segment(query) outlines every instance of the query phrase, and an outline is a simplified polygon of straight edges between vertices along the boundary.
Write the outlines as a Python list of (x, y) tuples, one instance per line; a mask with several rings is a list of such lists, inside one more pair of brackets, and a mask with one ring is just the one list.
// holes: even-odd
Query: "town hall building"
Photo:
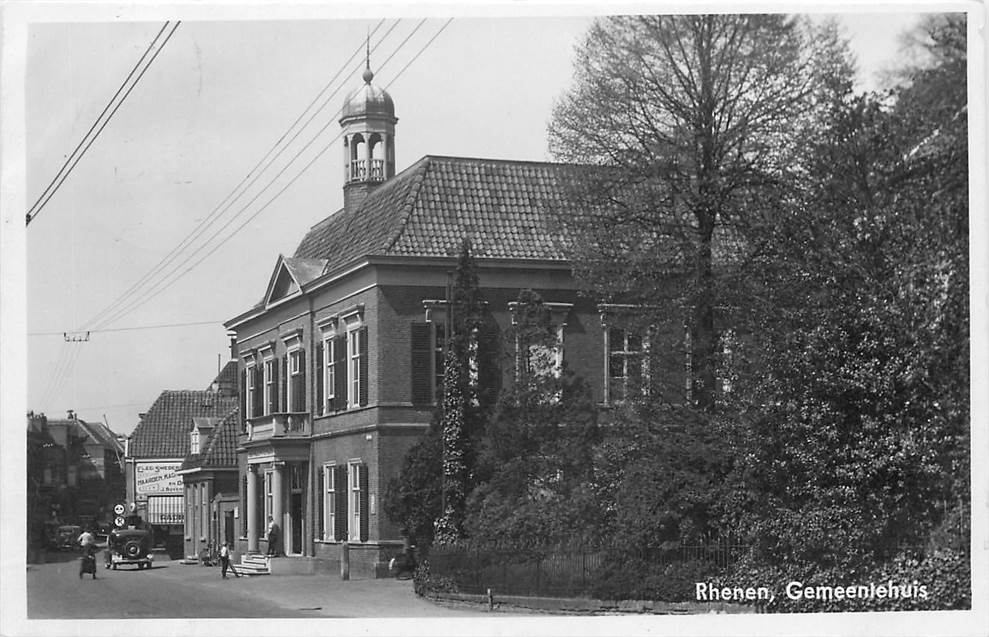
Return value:
[(372, 83), (373, 73), (367, 69), (363, 86), (346, 98), (341, 115), (344, 181), (343, 208), (309, 229), (291, 256), (278, 256), (261, 302), (224, 323), (235, 339), (240, 378), (242, 424), (236, 447), (240, 486), (237, 553), (269, 552), (266, 533), (270, 520), (279, 526), (278, 561), (296, 560), (296, 573), (337, 569), (345, 545), (353, 574), (379, 577), (401, 543), (401, 529), (384, 514), (382, 498), (388, 481), (399, 472), (404, 455), (429, 427), (436, 405), (446, 333), (448, 287), (463, 240), (470, 240), (488, 320), (503, 333), (511, 328), (513, 309), (522, 289), (536, 291), (550, 310), (559, 340), (558, 359), (587, 380), (600, 406), (618, 400), (640, 361), (642, 343), (612, 320), (623, 311), (578, 294), (555, 213), (573, 207), (573, 186), (590, 167), (550, 163), (425, 156), (398, 174), (395, 170), (396, 118), (392, 97)]

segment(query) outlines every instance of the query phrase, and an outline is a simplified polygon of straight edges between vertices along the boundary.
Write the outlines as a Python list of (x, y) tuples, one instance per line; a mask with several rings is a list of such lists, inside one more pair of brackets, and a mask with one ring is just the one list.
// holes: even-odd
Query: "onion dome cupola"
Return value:
[(384, 90), (372, 84), (374, 75), (368, 64), (363, 74), (364, 85), (348, 95), (344, 102), (339, 122), (343, 130), (344, 158), (344, 189), (345, 209), (360, 203), (372, 188), (395, 175), (395, 125), (398, 121), (394, 113), (394, 104), (390, 95)]

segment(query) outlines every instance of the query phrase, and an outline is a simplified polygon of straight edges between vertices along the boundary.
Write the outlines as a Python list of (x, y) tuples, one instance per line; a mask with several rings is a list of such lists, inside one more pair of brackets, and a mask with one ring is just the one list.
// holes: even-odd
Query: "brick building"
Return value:
[(236, 449), (240, 423), (239, 411), (235, 408), (222, 418), (194, 417), (189, 437), (190, 452), (176, 473), (182, 477), (184, 493), (184, 552), (186, 556), (197, 556), (211, 545), (216, 548), (224, 542), (234, 543), (237, 534), (235, 518), (238, 514), (238, 479)]
[(605, 306), (577, 293), (555, 214), (579, 206), (572, 187), (590, 168), (563, 164), (426, 156), (397, 175), (394, 168), (395, 118), (392, 97), (372, 84), (373, 75), (367, 70), (363, 87), (346, 98), (341, 118), (345, 181), (342, 208), (308, 230), (292, 256), (278, 257), (260, 303), (224, 323), (236, 338), (243, 418), (238, 450), (241, 508), (238, 551), (264, 552), (267, 521), (272, 517), (282, 530), (284, 554), (299, 563), (301, 572), (335, 568), (346, 542), (353, 572), (368, 575), (381, 574), (401, 541), (400, 530), (384, 516), (381, 498), (388, 480), (398, 472), (403, 456), (426, 429), (433, 415), (445, 337), (448, 286), (463, 239), (471, 240), (489, 323), (501, 334), (511, 326), (514, 303), (522, 289), (534, 289), (550, 309), (559, 340), (557, 364), (563, 359), (591, 384), (600, 403), (618, 399), (642, 346), (611, 320), (625, 309)]
[(140, 420), (129, 439), (126, 460), (126, 498), (134, 507), (134, 513), (142, 518), (153, 529), (156, 546), (166, 546), (170, 555), (176, 558), (183, 556), (185, 537), (185, 508), (183, 476), (178, 473), (190, 452), (190, 433), (199, 421), (219, 423), (237, 409), (238, 404), (234, 370), (235, 366), (231, 361), (206, 390), (164, 390)]

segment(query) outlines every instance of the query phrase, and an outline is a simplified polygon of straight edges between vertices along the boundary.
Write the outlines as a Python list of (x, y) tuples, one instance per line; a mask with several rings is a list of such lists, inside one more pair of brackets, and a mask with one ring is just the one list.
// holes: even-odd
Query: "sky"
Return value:
[[(260, 11), (199, 13), (184, 18), (168, 43), (79, 163), (24, 233), (26, 365), (26, 408), (60, 418), (71, 408), (87, 421), (106, 421), (113, 430), (127, 435), (163, 389), (205, 389), (230, 354), (223, 323), (260, 300), (279, 254), (291, 255), (307, 229), (342, 206), (342, 154), (336, 115), (346, 93), (361, 86), (364, 41), (371, 31), (373, 83), (388, 88), (396, 107), (396, 167), (400, 172), (425, 154), (548, 161), (546, 128), (554, 101), (571, 83), (573, 50), (592, 19), (579, 13), (515, 17), (467, 16), (422, 18), (413, 14), (339, 19), (323, 9), (316, 18), (278, 14), (279, 19), (239, 19)], [(163, 25), (177, 14), (159, 10), (151, 15), (115, 15), (50, 14), (27, 25), (24, 39), (24, 210), (41, 194)], [(327, 105), (248, 191), (158, 273), (184, 273), (181, 279), (109, 322), (91, 321), (133, 285), (163, 262), (233, 191), (325, 86)], [(878, 14), (842, 7), (840, 18), (860, 63), (860, 88), (876, 88), (875, 73), (898, 60), (897, 37), (917, 20), (916, 14), (899, 11)], [(66, 343), (62, 333), (96, 325), (87, 341)], [(261, 207), (294, 178), (298, 178), (265, 208)], [(333, 77), (356, 52), (343, 74)], [(272, 186), (250, 202), (269, 181)]]

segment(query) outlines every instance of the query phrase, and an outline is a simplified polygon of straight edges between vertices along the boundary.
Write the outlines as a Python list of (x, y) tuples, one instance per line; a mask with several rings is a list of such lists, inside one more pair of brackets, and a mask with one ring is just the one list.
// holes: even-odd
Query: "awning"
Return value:
[(148, 498), (147, 509), (147, 517), (146, 521), (151, 524), (179, 525), (184, 523), (184, 498), (181, 496), (153, 496)]

